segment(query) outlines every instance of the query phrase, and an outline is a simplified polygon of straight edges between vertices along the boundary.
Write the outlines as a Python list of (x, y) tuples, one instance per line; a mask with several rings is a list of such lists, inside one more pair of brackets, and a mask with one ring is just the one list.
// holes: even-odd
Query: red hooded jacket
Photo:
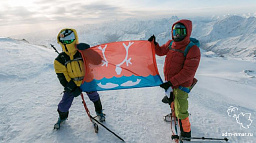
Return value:
[[(184, 54), (180, 52), (171, 50), (168, 48), (172, 40), (169, 40), (168, 42), (160, 47), (158, 44), (155, 47), (155, 51), (158, 56), (162, 56), (166, 55), (164, 67), (164, 72), (165, 80), (171, 82), (174, 88), (176, 88), (180, 86), (187, 87), (191, 86), (194, 77), (200, 61), (200, 50), (196, 45), (192, 46), (190, 50), (188, 52), (186, 57), (184, 57)], [(180, 20), (173, 24), (172, 29), (175, 24), (180, 23), (184, 24), (187, 30), (187, 36), (182, 41), (178, 42), (173, 41), (172, 46), (173, 49), (178, 49), (184, 51), (186, 47), (190, 42), (190, 38), (192, 31), (192, 22), (189, 20)]]

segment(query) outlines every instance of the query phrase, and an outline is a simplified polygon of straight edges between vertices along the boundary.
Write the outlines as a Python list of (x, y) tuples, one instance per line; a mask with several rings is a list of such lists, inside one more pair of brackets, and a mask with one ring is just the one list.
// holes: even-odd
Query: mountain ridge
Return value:
[[(193, 26), (192, 36), (200, 40), (202, 46), (199, 47), (207, 51), (212, 51), (221, 56), (228, 57), (236, 57), (240, 58), (251, 57), (256, 57), (256, 19), (254, 16), (246, 17), (234, 15), (227, 16), (218, 18), (214, 17), (210, 18), (192, 18)], [(173, 23), (179, 20), (178, 16), (173, 16), (169, 18), (155, 19), (144, 20), (132, 19), (128, 19), (120, 21), (104, 22), (106, 23), (91, 25), (93, 24), (75, 27), (78, 33), (80, 42), (85, 42), (93, 46), (105, 43), (113, 42), (117, 41), (138, 40), (147, 40), (153, 33), (156, 37), (157, 42), (161, 45), (168, 41), (171, 37), (171, 27)], [(52, 30), (52, 32), (46, 32), (47, 36), (42, 33), (38, 35), (28, 34), (30, 35), (20, 35), (19, 38), (24, 38), (31, 42), (40, 45), (48, 45), (51, 43), (56, 43), (56, 37), (58, 30)]]

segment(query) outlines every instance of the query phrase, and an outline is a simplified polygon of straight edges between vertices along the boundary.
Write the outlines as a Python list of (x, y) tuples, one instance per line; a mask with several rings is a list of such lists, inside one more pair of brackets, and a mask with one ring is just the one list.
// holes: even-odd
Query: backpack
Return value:
[(200, 47), (200, 42), (195, 38), (190, 38), (190, 42), (186, 47), (184, 51), (178, 49), (174, 49), (171, 47), (173, 42), (172, 40), (169, 46), (168, 45), (169, 50), (171, 50), (183, 53), (184, 55), (184, 57), (186, 57), (188, 53), (188, 52), (191, 48), (192, 46), (197, 45), (195, 46)]

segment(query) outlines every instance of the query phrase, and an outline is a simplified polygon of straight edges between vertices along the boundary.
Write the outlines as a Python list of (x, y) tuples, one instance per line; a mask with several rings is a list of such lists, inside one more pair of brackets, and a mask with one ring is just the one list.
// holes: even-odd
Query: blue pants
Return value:
[[(62, 112), (68, 112), (72, 104), (74, 97), (72, 94), (73, 93), (64, 92), (62, 99), (59, 103), (58, 106), (58, 110)], [(93, 91), (95, 92), (86, 92), (86, 93), (91, 101), (94, 102), (98, 101), (100, 98), (98, 93), (96, 92), (98, 91)]]

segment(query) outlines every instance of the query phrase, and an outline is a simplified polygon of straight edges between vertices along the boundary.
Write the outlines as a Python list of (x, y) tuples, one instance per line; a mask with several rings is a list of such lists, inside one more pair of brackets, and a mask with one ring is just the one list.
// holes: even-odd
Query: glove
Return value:
[(170, 97), (171, 92), (173, 92), (173, 90), (171, 86), (165, 91), (165, 94), (169, 99)]
[(174, 101), (173, 92), (172, 92), (168, 95), (170, 96), (164, 96), (164, 99), (163, 97), (162, 102), (167, 104), (167, 102), (170, 106), (173, 101)]
[(77, 86), (73, 80), (70, 80), (64, 88), (64, 90), (70, 93), (74, 90)]
[(75, 97), (79, 96), (82, 92), (83, 91), (79, 88), (81, 87), (76, 87), (74, 91), (73, 90), (71, 94)]
[(153, 39), (155, 43), (155, 36), (153, 35), (147, 40), (151, 42)]
[(154, 44), (157, 45), (158, 43), (154, 40), (156, 39), (154, 35), (153, 35), (147, 40), (151, 42), (152, 41), (154, 41)]
[(172, 86), (171, 82), (169, 80), (168, 82), (162, 83), (160, 86), (160, 87), (165, 89), (166, 92), (170, 86)]
[(80, 43), (76, 45), (77, 49), (80, 50), (85, 50), (90, 48), (90, 45), (89, 45), (85, 43)]

